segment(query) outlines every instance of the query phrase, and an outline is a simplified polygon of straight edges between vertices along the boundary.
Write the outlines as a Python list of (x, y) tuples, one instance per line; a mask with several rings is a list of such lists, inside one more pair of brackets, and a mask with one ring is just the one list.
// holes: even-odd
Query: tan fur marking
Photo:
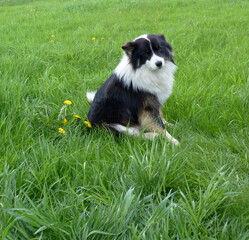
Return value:
[(138, 120), (141, 127), (142, 128), (147, 132), (151, 132), (163, 133), (164, 131), (164, 129), (156, 123), (154, 119), (152, 117), (149, 111), (148, 111), (142, 110), (139, 115), (139, 119)]
[[(144, 138), (148, 139), (152, 139), (157, 136), (159, 135), (163, 135), (171, 142), (175, 145), (179, 145), (179, 144), (178, 140), (174, 138), (164, 129), (159, 125), (156, 122), (152, 117), (149, 111), (144, 110), (140, 112), (139, 117), (139, 123), (142, 128), (145, 132), (144, 134)], [(161, 110), (160, 112), (160, 116), (162, 116)], [(165, 121), (163, 117), (162, 119)]]

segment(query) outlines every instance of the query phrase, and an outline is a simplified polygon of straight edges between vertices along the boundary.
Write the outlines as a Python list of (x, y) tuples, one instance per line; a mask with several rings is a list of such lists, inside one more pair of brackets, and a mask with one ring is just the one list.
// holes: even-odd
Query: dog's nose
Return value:
[(162, 61), (158, 61), (154, 64), (159, 68), (162, 66)]

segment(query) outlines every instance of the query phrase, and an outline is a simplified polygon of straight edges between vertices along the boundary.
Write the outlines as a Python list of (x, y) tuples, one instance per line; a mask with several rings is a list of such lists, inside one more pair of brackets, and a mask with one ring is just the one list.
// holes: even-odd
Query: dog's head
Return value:
[(144, 65), (149, 69), (153, 71), (158, 70), (164, 67), (167, 61), (173, 62), (174, 64), (173, 58), (173, 54), (171, 45), (165, 39), (164, 35), (149, 34), (147, 35), (143, 35), (129, 42), (122, 46), (122, 49), (125, 51), (134, 70), (139, 68)]

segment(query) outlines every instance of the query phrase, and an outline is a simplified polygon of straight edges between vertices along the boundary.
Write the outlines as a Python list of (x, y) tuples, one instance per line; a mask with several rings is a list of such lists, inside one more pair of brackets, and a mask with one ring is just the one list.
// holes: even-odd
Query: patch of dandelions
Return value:
[(67, 127), (68, 129), (70, 125), (72, 126), (75, 122), (84, 123), (83, 127), (84, 126), (88, 127), (86, 128), (90, 128), (92, 127), (90, 122), (88, 121), (82, 121), (82, 120), (81, 116), (72, 112), (71, 105), (73, 105), (72, 101), (70, 100), (66, 100), (62, 103), (64, 103), (59, 112), (57, 119), (60, 123), (64, 125), (62, 128), (62, 126), (58, 127), (58, 132), (62, 135), (66, 135), (67, 133), (68, 132), (64, 129)]

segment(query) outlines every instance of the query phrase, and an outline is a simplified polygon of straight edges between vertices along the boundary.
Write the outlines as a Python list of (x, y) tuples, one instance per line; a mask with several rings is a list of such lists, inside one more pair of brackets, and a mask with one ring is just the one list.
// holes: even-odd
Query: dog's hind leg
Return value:
[(97, 91), (93, 92), (88, 92), (86, 93), (87, 101), (91, 104), (93, 102), (96, 92)]
[(143, 134), (143, 138), (146, 139), (152, 140), (156, 137), (160, 135), (159, 133), (155, 132), (146, 132)]
[(130, 136), (139, 136), (140, 134), (140, 128), (138, 127), (127, 127), (120, 124), (116, 124), (112, 123), (113, 124), (105, 124), (104, 126), (110, 129), (118, 132), (119, 133), (126, 134)]
[(166, 130), (164, 126), (163, 120), (162, 120), (159, 115), (158, 118), (154, 117), (153, 117), (151, 113), (147, 111), (144, 111), (140, 113), (139, 120), (141, 127), (146, 131), (144, 134), (144, 138), (149, 139), (154, 139), (155, 136), (161, 135), (165, 136), (168, 140), (170, 142), (175, 145), (179, 145), (179, 141), (170, 135)]
[[(136, 136), (136, 137), (140, 136), (141, 132), (141, 131), (140, 127), (126, 127), (120, 124), (104, 124), (104, 126), (119, 133), (124, 134), (131, 136)], [(155, 132), (150, 131), (152, 132), (147, 132), (143, 133), (142, 137), (145, 139), (149, 139), (151, 140), (160, 135), (162, 135), (162, 133), (161, 133), (154, 131)], [(164, 134), (168, 140), (176, 146), (179, 145), (179, 141), (173, 137), (165, 130), (163, 131), (163, 136)]]

